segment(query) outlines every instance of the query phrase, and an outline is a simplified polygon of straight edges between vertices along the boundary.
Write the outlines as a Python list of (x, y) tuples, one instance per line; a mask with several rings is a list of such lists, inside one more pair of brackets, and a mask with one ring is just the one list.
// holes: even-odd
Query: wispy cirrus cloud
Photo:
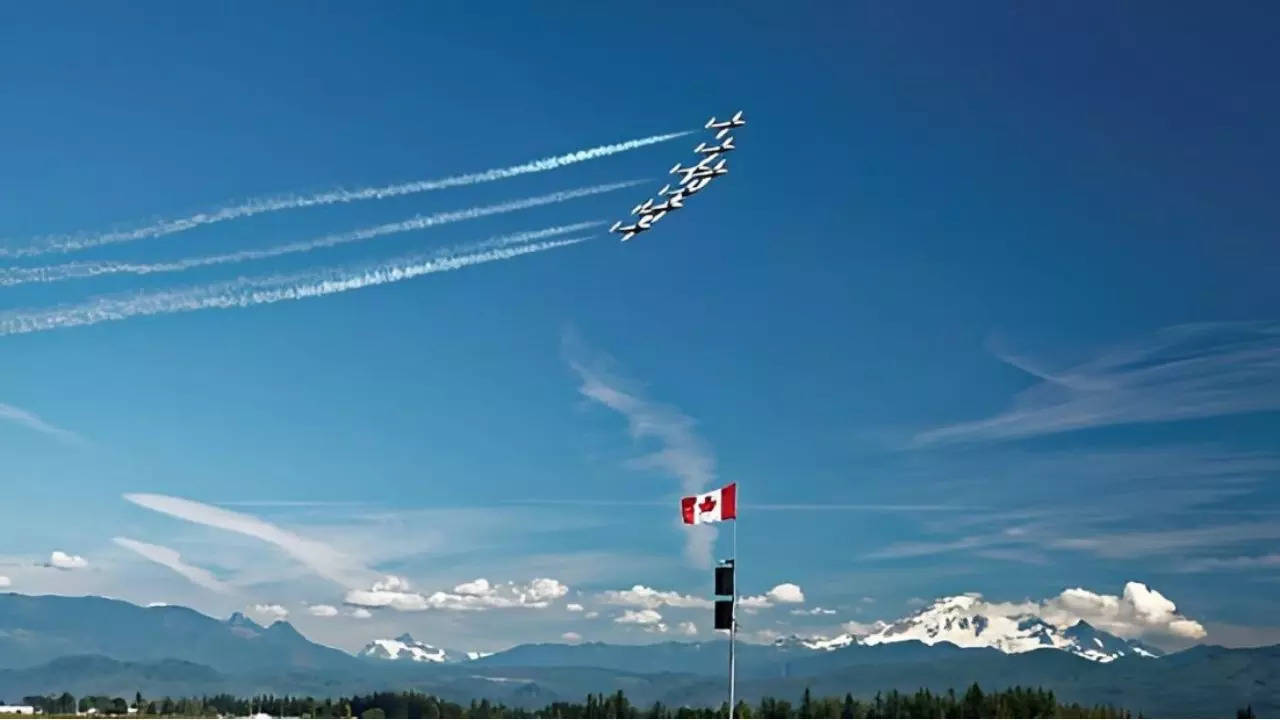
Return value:
[(0, 420), (6, 420), (55, 438), (63, 442), (73, 444), (81, 444), (85, 441), (74, 432), (55, 426), (33, 413), (18, 407), (6, 404), (0, 402)]
[(998, 358), (1039, 378), (1042, 382), (1016, 395), (1012, 408), (991, 417), (932, 429), (915, 435), (915, 445), (998, 440), (1044, 435), (1094, 427), (1136, 423), (1163, 422), (1280, 409), (1280, 324), (1251, 322), (1225, 322), (1174, 326), (1105, 353), (1092, 360), (1058, 371), (1045, 369), (1034, 362), (996, 348)]
[(209, 571), (184, 562), (179, 552), (167, 547), (147, 543), (123, 537), (114, 537), (113, 542), (117, 545), (127, 549), (153, 562), (168, 568), (197, 585), (216, 592), (226, 594), (231, 592), (231, 588), (220, 580)]
[(123, 495), (126, 500), (142, 507), (190, 522), (252, 537), (275, 546), (318, 575), (347, 587), (363, 585), (376, 575), (357, 560), (319, 541), (308, 539), (253, 516), (186, 499), (156, 494), (132, 493)]
[[(562, 349), (568, 363), (581, 381), (579, 392), (586, 397), (622, 415), (627, 419), (630, 434), (634, 440), (656, 440), (660, 447), (655, 451), (634, 460), (631, 465), (638, 468), (659, 470), (678, 479), (685, 494), (695, 494), (709, 487), (716, 480), (715, 457), (706, 441), (697, 434), (695, 420), (674, 407), (649, 400), (615, 369), (616, 364), (610, 357), (588, 347), (574, 330), (566, 330), (562, 337)], [(711, 562), (711, 548), (717, 533), (709, 524), (686, 528), (686, 557), (696, 565), (707, 568)]]

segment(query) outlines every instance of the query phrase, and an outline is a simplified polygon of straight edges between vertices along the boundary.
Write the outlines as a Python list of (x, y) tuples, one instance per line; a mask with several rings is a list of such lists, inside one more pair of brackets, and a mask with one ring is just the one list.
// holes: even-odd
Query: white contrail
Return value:
[[(447, 271), (577, 244), (590, 238), (585, 237), (511, 245), (514, 237), (529, 236), (529, 232), (505, 238), (495, 238), (480, 244), (489, 248), (460, 255), (457, 251), (441, 253), (431, 257), (415, 256), (356, 268), (329, 268), (288, 275), (238, 279), (234, 281), (161, 292), (95, 298), (81, 304), (0, 314), (0, 336), (38, 332), (60, 328), (90, 325), (135, 317), (219, 308), (239, 308), (326, 295), (406, 280), (423, 275)], [(535, 232), (543, 236), (563, 231), (562, 227)]]
[(133, 263), (109, 261), (76, 262), (50, 266), (0, 268), (0, 287), (30, 283), (52, 282), (121, 273), (142, 274), (183, 271), (199, 267), (264, 259), (366, 240), (385, 235), (423, 229), (439, 225), (502, 214), (632, 187), (646, 181), (633, 180), (562, 191), (490, 205), (414, 217), (407, 220), (266, 248), (245, 250), (215, 255), (200, 256), (155, 263)]
[(164, 220), (132, 229), (93, 234), (52, 235), (38, 238), (35, 244), (16, 248), (0, 248), (0, 257), (24, 257), (49, 253), (67, 253), (99, 246), (170, 235), (198, 227), (269, 212), (393, 197), (510, 178), (521, 175), (546, 171), (683, 137), (697, 131), (685, 131), (658, 135), (595, 147), (512, 166), (450, 177), (351, 190), (335, 190), (309, 195), (289, 195), (256, 199), (183, 218)]

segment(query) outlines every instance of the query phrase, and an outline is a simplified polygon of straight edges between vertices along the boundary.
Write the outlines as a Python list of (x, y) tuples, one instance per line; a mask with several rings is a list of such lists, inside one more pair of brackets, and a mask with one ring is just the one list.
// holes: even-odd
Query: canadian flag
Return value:
[(722, 488), (700, 495), (682, 498), (681, 507), (683, 522), (692, 525), (736, 519), (736, 482)]

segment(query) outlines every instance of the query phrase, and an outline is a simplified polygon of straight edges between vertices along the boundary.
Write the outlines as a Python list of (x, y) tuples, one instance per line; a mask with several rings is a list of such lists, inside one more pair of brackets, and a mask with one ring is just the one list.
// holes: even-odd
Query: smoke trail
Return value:
[(52, 235), (37, 239), (37, 244), (16, 248), (0, 248), (0, 257), (24, 257), (49, 253), (68, 253), (99, 246), (162, 236), (181, 232), (202, 226), (270, 212), (393, 197), (510, 178), (521, 175), (557, 169), (569, 165), (620, 153), (686, 136), (695, 130), (658, 135), (590, 148), (508, 167), (438, 179), (417, 181), (400, 184), (351, 190), (336, 190), (310, 195), (289, 195), (256, 199), (179, 219), (164, 220), (132, 229), (93, 234)]
[(0, 336), (38, 332), (60, 328), (90, 325), (133, 317), (175, 313), (217, 308), (239, 308), (326, 295), (406, 280), (423, 275), (455, 270), (479, 264), (508, 259), (585, 242), (589, 237), (519, 243), (530, 238), (564, 233), (567, 226), (494, 238), (475, 245), (426, 256), (418, 255), (356, 268), (327, 268), (288, 275), (242, 278), (227, 282), (161, 292), (95, 298), (81, 304), (36, 310), (0, 313)]
[(423, 229), (439, 225), (506, 213), (632, 187), (645, 181), (633, 180), (563, 191), (491, 205), (414, 217), (408, 220), (261, 249), (246, 250), (216, 255), (194, 257), (159, 263), (131, 263), (111, 261), (76, 262), (50, 266), (24, 268), (18, 267), (0, 268), (0, 287), (39, 282), (52, 282), (120, 273), (145, 274), (182, 271), (199, 267), (264, 259), (366, 240), (385, 235)]

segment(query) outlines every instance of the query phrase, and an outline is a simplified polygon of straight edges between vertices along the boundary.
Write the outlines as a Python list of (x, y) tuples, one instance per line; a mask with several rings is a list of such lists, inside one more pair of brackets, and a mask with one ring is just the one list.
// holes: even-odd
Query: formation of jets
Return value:
[(704, 188), (715, 178), (727, 173), (726, 160), (722, 156), (736, 149), (733, 136), (729, 134), (732, 129), (746, 124), (742, 111), (738, 111), (729, 119), (718, 123), (714, 115), (705, 125), (706, 129), (715, 131), (716, 144), (700, 143), (693, 150), (700, 158), (696, 163), (687, 167), (678, 162), (668, 173), (680, 176), (678, 183), (665, 185), (658, 193), (660, 201), (649, 199), (633, 208), (630, 213), (638, 218), (629, 225), (619, 221), (612, 226), (611, 231), (621, 234), (624, 242), (640, 233), (651, 229), (653, 224), (670, 212), (683, 208), (686, 199)]

